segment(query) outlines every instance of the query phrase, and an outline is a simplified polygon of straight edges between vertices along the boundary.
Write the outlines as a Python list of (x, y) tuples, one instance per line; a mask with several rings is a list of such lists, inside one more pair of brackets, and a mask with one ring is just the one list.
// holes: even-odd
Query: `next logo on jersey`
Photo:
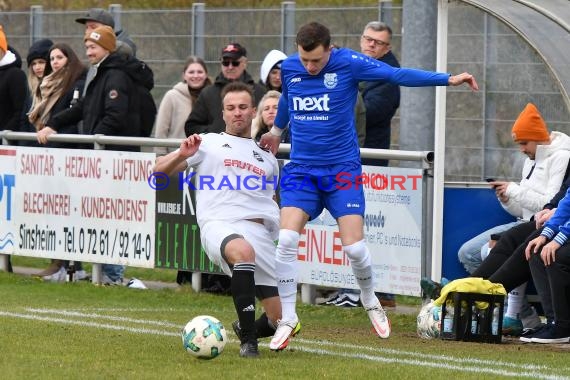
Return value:
[(330, 111), (328, 103), (330, 99), (328, 94), (324, 94), (323, 96), (317, 97), (293, 97), (293, 109), (296, 111)]

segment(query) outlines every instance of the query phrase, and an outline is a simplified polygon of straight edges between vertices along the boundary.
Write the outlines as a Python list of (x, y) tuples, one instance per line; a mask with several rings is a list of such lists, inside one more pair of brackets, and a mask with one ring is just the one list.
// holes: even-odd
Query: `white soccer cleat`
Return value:
[(286, 348), (289, 343), (291, 338), (299, 333), (301, 329), (301, 325), (297, 317), (294, 321), (278, 321), (278, 326), (275, 332), (273, 337), (270, 342), (269, 346), (270, 350), (276, 351), (280, 351)]
[(380, 303), (373, 307), (366, 310), (369, 318), (373, 326), (375, 332), (379, 337), (384, 339), (389, 337), (391, 331), (391, 327), (390, 322), (387, 316)]

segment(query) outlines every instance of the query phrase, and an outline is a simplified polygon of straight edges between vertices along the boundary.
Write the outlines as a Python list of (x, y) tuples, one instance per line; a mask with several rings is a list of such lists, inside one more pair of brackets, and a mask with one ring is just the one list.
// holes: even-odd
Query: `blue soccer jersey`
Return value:
[(281, 69), (283, 92), (279, 102), (275, 125), (280, 128), (285, 128), (289, 122), (292, 146), (290, 157), (292, 162), (319, 165), (351, 161), (360, 159), (358, 143), (354, 123), (354, 111), (359, 81), (383, 81), (410, 87), (425, 86), (447, 86), (450, 74), (429, 72), (415, 69), (395, 68), (350, 49), (332, 49), (328, 62), (318, 75), (310, 75), (303, 66), (297, 53), (283, 61)]

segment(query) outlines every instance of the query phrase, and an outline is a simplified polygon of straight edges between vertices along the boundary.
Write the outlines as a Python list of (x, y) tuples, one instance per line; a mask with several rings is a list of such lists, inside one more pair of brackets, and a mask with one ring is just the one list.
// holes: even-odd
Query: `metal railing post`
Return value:
[(288, 55), (292, 54), (296, 51), (295, 48), (295, 8), (296, 4), (292, 1), (286, 1), (281, 3), (281, 51)]
[(112, 16), (115, 23), (115, 27), (114, 30), (119, 32), (122, 28), (121, 21), (122, 5), (120, 4), (110, 4), (109, 7), (109, 12)]
[(30, 20), (30, 46), (38, 39), (43, 35), (43, 6), (39, 5), (31, 5)]
[(205, 3), (194, 3), (192, 6), (192, 30), (191, 37), (192, 43), (191, 50), (191, 54), (200, 57), (205, 57), (206, 52), (205, 49), (205, 42), (204, 38), (205, 30)]

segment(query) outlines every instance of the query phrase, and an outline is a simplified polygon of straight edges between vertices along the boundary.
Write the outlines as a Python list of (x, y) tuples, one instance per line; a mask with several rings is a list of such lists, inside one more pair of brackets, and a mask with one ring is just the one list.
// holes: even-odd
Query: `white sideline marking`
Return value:
[[(293, 342), (338, 348), (363, 349), (374, 352), (401, 355), (409, 355), (428, 359), (429, 361), (414, 359), (398, 358), (356, 353), (348, 353), (296, 345), (291, 348), (304, 352), (341, 357), (352, 358), (389, 363), (398, 363), (422, 367), (431, 367), (449, 370), (477, 373), (487, 373), (495, 375), (525, 377), (549, 380), (570, 379), (569, 377), (558, 375), (548, 375), (541, 372), (531, 372), (535, 369), (542, 371), (551, 369), (547, 366), (529, 365), (506, 362), (501, 362), (471, 358), (460, 358), (442, 355), (433, 355), (410, 351), (403, 351), (350, 344), (344, 344), (323, 340), (309, 340), (296, 338)], [(132, 327), (69, 319), (49, 317), (33, 314), (26, 314), (0, 311), (0, 316), (4, 316), (42, 321), (77, 325), (136, 333), (179, 337), (180, 333), (167, 331)], [(167, 327), (182, 328), (178, 324), (167, 322), (109, 316), (77, 312), (68, 310), (44, 309), (26, 308), (27, 311), (40, 314), (57, 314), (72, 317), (87, 317), (95, 319), (110, 319), (116, 321), (160, 325)], [(519, 372), (498, 368), (480, 368), (480, 364), (528, 369), (532, 370)], [(476, 367), (465, 366), (458, 363), (477, 365)], [(455, 364), (444, 364), (451, 361)]]
[(532, 378), (553, 380), (564, 379), (569, 379), (566, 377), (555, 375), (546, 375), (539, 372), (517, 372), (498, 369), (475, 367), (468, 367), (457, 365), (452, 365), (439, 362), (430, 362), (411, 359), (406, 359), (388, 358), (379, 356), (375, 356), (363, 354), (351, 354), (319, 349), (311, 349), (313, 348), (295, 346), (294, 348), (301, 351), (324, 355), (331, 355), (352, 358), (357, 358), (388, 363), (397, 363), (425, 367), (433, 367), (439, 369), (446, 369), (466, 372), (487, 373), (497, 375), (519, 377), (527, 377)]
[(92, 313), (84, 313), (66, 310), (46, 309), (42, 309), (29, 308), (24, 309), (33, 313), (46, 314), (56, 314), (74, 317), (84, 317), (96, 319), (107, 319), (115, 321), (120, 321), (136, 323), (145, 324), (164, 326), (182, 329), (185, 326), (169, 322), (149, 320), (134, 319), (126, 317), (110, 316)]
[(347, 343), (342, 343), (342, 344), (325, 340), (308, 340), (300, 338), (296, 338), (292, 341), (295, 342), (324, 346), (329, 346), (341, 348), (364, 349), (369, 351), (376, 352), (399, 355), (408, 355), (433, 360), (441, 361), (464, 362), (470, 364), (474, 364), (495, 365), (499, 364), (502, 366), (517, 368), (523, 368), (531, 370), (540, 370), (549, 369), (549, 367), (543, 365), (525, 364), (505, 362), (498, 362), (493, 360), (489, 360), (473, 358), (463, 358), (446, 355), (440, 355), (428, 354), (417, 352), (375, 347), (363, 346)]
[(60, 323), (77, 325), (102, 328), (114, 330), (129, 331), (127, 332), (170, 336), (180, 336), (180, 333), (173, 333), (165, 331), (141, 328), (137, 328), (115, 325), (103, 324), (95, 322), (89, 322), (72, 320), (68, 319), (47, 317), (31, 314), (23, 314), (0, 311), (0, 316), (4, 316), (43, 321)]

